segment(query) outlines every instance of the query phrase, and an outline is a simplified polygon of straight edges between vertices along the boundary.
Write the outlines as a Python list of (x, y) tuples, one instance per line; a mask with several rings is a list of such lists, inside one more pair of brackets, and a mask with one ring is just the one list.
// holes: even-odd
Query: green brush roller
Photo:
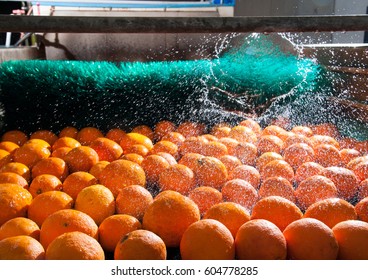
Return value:
[[(235, 123), (248, 115), (273, 114), (274, 110), (267, 111), (274, 100), (278, 100), (279, 107), (289, 103), (302, 95), (309, 95), (318, 90), (321, 68), (310, 59), (300, 58), (292, 54), (284, 52), (265, 35), (254, 34), (245, 38), (240, 46), (234, 47), (215, 58), (198, 60), (115, 63), (108, 62), (62, 61), (33, 60), (4, 62), (0, 66), (0, 101), (3, 107), (2, 130), (19, 129), (30, 132), (39, 129), (51, 129), (56, 131), (68, 125), (73, 125), (77, 127), (94, 126), (104, 130), (114, 127), (120, 127), (126, 129), (139, 124), (153, 125), (160, 120), (167, 119), (178, 123), (184, 120), (200, 121), (209, 125), (222, 121)], [(266, 122), (266, 117), (260, 120)]]

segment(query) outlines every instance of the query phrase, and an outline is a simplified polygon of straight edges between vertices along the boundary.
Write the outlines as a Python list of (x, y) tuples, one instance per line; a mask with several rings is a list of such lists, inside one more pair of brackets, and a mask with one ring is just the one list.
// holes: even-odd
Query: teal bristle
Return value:
[[(217, 57), (196, 60), (139, 62), (121, 62), (52, 61), (42, 60), (14, 61), (3, 62), (0, 66), (0, 100), (4, 111), (2, 131), (16, 128), (28, 131), (47, 128), (56, 131), (67, 125), (73, 125), (77, 127), (93, 126), (106, 130), (113, 126), (127, 128), (140, 124), (153, 125), (160, 120), (167, 119), (178, 123), (184, 120), (194, 120), (212, 124), (221, 120), (235, 123), (244, 118), (243, 114), (233, 113), (238, 110), (246, 114), (262, 113), (266, 116), (272, 114), (274, 109), (268, 110), (271, 100), (276, 97), (284, 97), (277, 102), (282, 106), (292, 103), (301, 96), (312, 95), (320, 89), (321, 67), (312, 60), (283, 52), (264, 35), (250, 35), (241, 46), (233, 48)], [(267, 119), (261, 115), (260, 121)]]

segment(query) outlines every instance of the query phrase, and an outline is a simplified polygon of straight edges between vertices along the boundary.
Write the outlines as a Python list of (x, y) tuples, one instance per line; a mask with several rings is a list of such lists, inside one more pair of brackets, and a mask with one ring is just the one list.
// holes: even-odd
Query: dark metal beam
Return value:
[(25, 32), (48, 33), (226, 33), (237, 32), (241, 33), (252, 32), (262, 32), (266, 33), (279, 32), (354, 31), (361, 31), (368, 30), (368, 15), (330, 16), (307, 16), (255, 17), (96, 17), (82, 16), (78, 17), (74, 16), (20, 16), (0, 15), (0, 32)]

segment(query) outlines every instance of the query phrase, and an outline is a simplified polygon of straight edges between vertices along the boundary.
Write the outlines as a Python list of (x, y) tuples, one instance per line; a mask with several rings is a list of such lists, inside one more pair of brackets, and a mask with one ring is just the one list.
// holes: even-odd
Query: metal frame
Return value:
[(312, 32), (335, 31), (363, 31), (368, 30), (368, 15), (311, 16), (251, 17), (120, 17), (58, 16), (18, 16), (0, 15), (0, 32), (72, 33), (226, 33), (237, 32), (241, 33), (252, 32), (261, 32), (265, 33), (280, 32)]

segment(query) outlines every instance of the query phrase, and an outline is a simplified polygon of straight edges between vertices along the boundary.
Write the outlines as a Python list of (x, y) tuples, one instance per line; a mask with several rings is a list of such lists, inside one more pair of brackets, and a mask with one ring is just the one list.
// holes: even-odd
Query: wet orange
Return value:
[(214, 205), (222, 202), (222, 193), (216, 189), (212, 187), (201, 186), (192, 190), (188, 193), (188, 197), (194, 201), (197, 205), (200, 211), (202, 217), (205, 213), (206, 213), (208, 209)]
[(293, 185), (286, 179), (282, 177), (270, 177), (268, 178), (262, 182), (258, 192), (259, 196), (259, 198), (263, 198), (269, 196), (280, 196), (289, 200), (295, 204), (296, 200)]
[(294, 203), (287, 199), (279, 196), (269, 196), (261, 199), (254, 205), (252, 212), (251, 219), (265, 219), (273, 223), (283, 231), (288, 225), (294, 221), (302, 218), (303, 214), (301, 210)]
[(33, 179), (29, 187), (29, 192), (32, 194), (33, 198), (43, 193), (50, 191), (58, 191), (62, 190), (63, 186), (63, 183), (56, 176), (49, 174), (41, 174)]
[(82, 145), (89, 145), (96, 139), (100, 137), (104, 137), (103, 133), (97, 128), (95, 127), (84, 127), (78, 131), (76, 138)]
[(131, 185), (126, 187), (121, 190), (116, 198), (116, 213), (121, 214), (125, 214), (130, 215), (136, 218), (141, 221), (145, 212), (149, 205), (153, 202), (153, 198), (151, 194), (148, 190), (141, 186), (137, 185)]
[(297, 200), (297, 204), (302, 210), (306, 210), (309, 206), (318, 201), (324, 199), (337, 197), (338, 191), (333, 181), (328, 178), (324, 176), (318, 175), (310, 176), (299, 184), (295, 191), (295, 195)]
[(99, 241), (103, 249), (108, 252), (114, 252), (115, 249), (120, 240), (127, 234), (131, 232), (136, 230), (141, 229), (142, 225), (135, 217), (129, 215), (123, 214), (117, 214), (110, 216), (103, 220), (98, 229)]
[(334, 234), (330, 228), (322, 222), (313, 218), (304, 218), (295, 221), (288, 225), (283, 232), (287, 243), (288, 258), (296, 260), (334, 260), (338, 258), (339, 246)]
[(331, 228), (332, 228), (338, 223), (347, 220), (357, 220), (357, 214), (355, 210), (353, 205), (346, 201), (342, 199), (336, 198), (330, 198), (318, 201), (310, 205), (306, 210), (303, 217), (314, 218), (321, 221)]
[(284, 236), (281, 230), (274, 224), (269, 221), (262, 219), (254, 219), (243, 224), (239, 229), (235, 238), (236, 258), (242, 260), (284, 260), (287, 256), (287, 244)]
[(63, 160), (67, 163), (70, 173), (81, 171), (88, 172), (92, 167), (95, 164), (99, 161), (99, 157), (97, 152), (92, 148), (88, 146), (82, 146), (71, 149), (65, 156)]
[(231, 260), (235, 258), (235, 248), (234, 239), (231, 233), (223, 224), (216, 220), (212, 219), (204, 219), (191, 224), (185, 231), (180, 242), (180, 253), (183, 260)]
[(106, 166), (100, 174), (99, 179), (100, 183), (110, 189), (116, 198), (121, 189), (127, 186), (132, 185), (137, 185), (146, 186), (146, 178), (145, 173), (142, 167), (138, 164), (127, 160), (120, 159), (110, 163), (108, 166)]
[(224, 201), (234, 202), (241, 205), (249, 211), (253, 208), (254, 204), (258, 201), (259, 196), (255, 188), (248, 182), (244, 180), (240, 179), (233, 179), (226, 182), (223, 186), (221, 190), (222, 196)]

